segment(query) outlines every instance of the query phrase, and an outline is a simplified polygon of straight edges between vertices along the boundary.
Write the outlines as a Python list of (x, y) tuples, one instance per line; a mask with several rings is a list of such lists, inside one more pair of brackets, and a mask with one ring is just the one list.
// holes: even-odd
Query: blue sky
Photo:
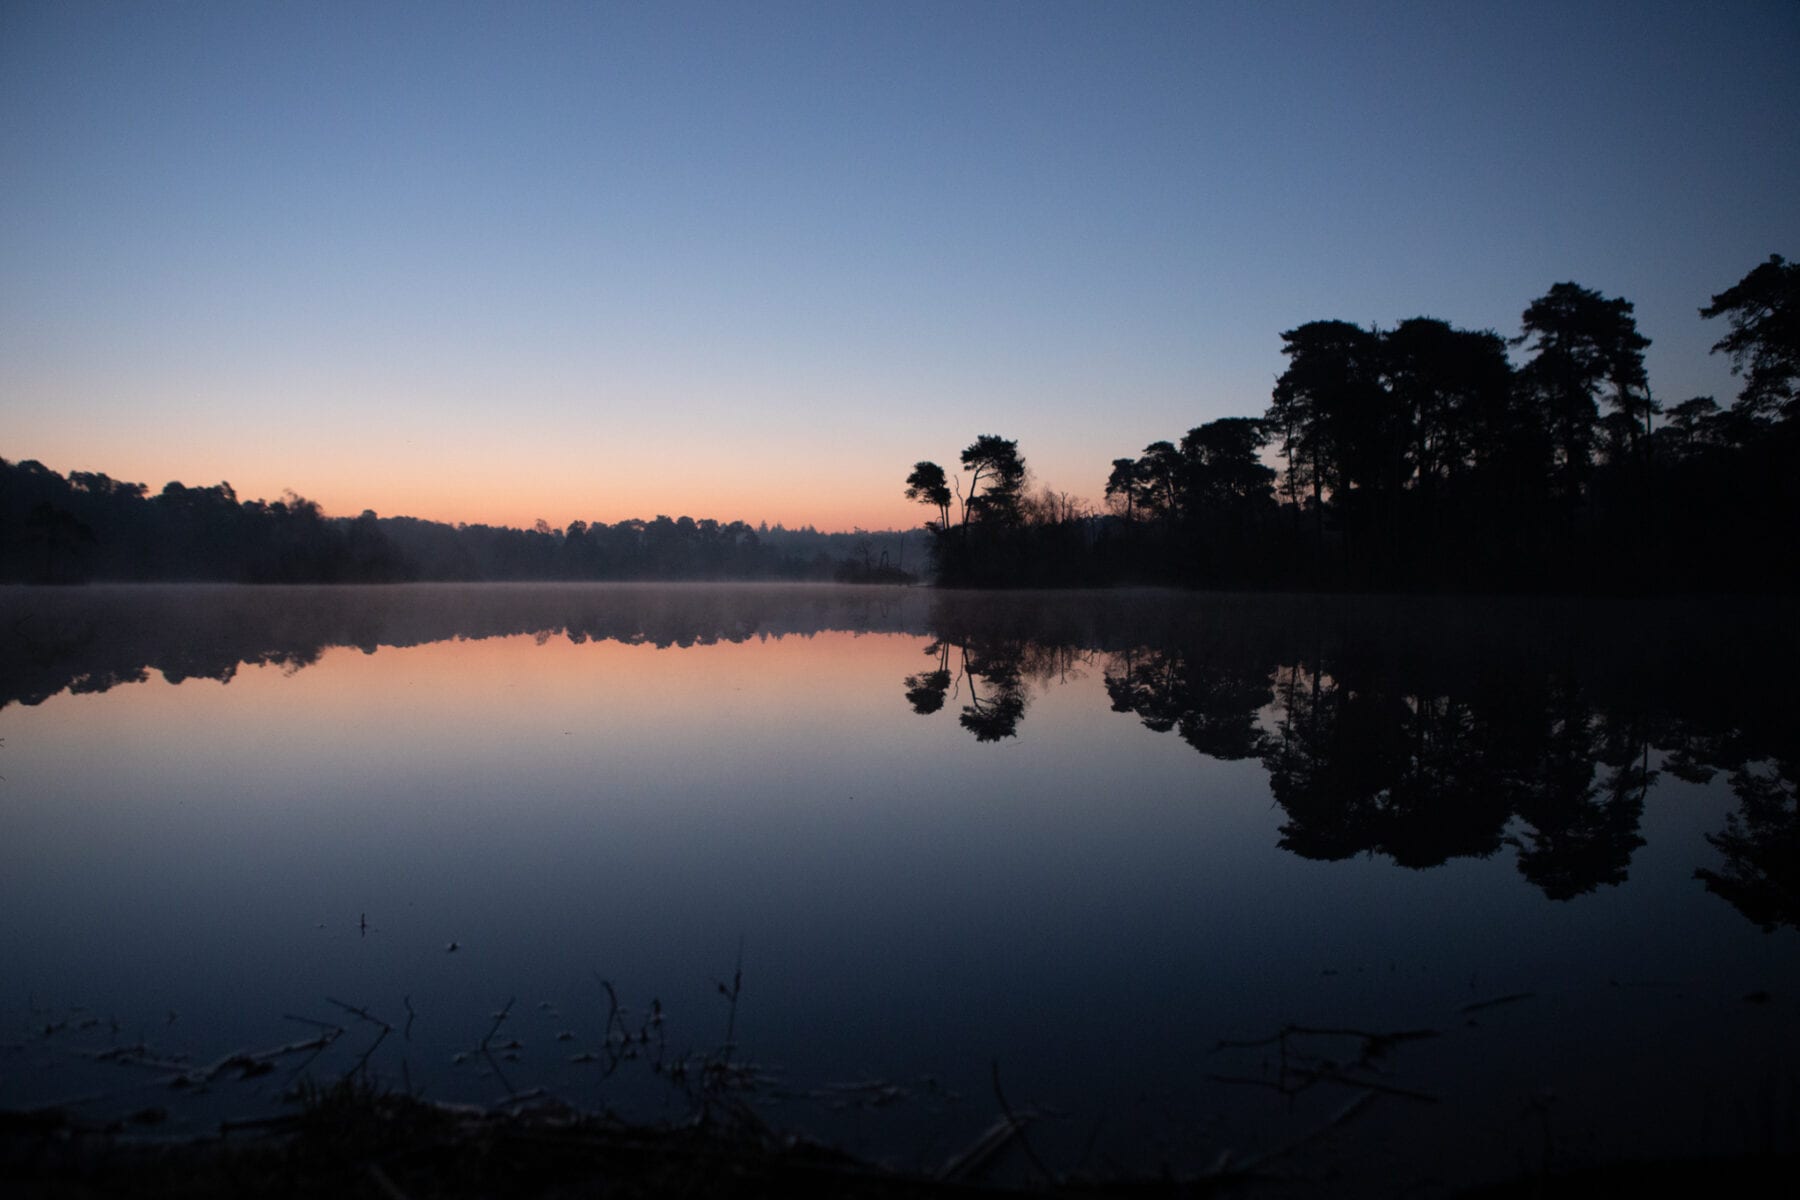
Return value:
[(684, 513), (837, 527), (912, 524), (899, 484), (916, 458), (946, 462), (980, 432), (1016, 437), (1041, 482), (1098, 501), (1110, 460), (1217, 416), (1261, 413), (1281, 366), (1279, 331), (1318, 317), (1388, 325), (1419, 313), (1512, 335), (1529, 300), (1565, 279), (1634, 301), (1658, 397), (1736, 392), (1697, 308), (1772, 252), (1800, 257), (1800, 4), (828, 4), (820, 5), (12, 3), (0, 11), (0, 455), (160, 483), (229, 480), (249, 496), (295, 489), (339, 510), (520, 523)]

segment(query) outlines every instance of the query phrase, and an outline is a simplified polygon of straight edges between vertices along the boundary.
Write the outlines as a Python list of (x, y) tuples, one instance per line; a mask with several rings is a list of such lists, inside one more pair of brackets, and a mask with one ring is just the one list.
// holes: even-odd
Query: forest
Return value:
[(1773, 255), (1700, 309), (1700, 318), (1727, 322), (1712, 351), (1728, 355), (1743, 389), (1728, 408), (1703, 395), (1666, 405), (1652, 394), (1631, 303), (1566, 281), (1528, 304), (1515, 338), (1419, 316), (1385, 329), (1319, 319), (1280, 334), (1287, 362), (1263, 415), (1214, 420), (1112, 462), (1102, 510), (1048, 488), (1035, 490), (1017, 441), (983, 434), (962, 451), (954, 477), (933, 461), (918, 462), (905, 481), (905, 494), (935, 514), (926, 526), (940, 583), (984, 587), (1156, 583), (1198, 587), (1432, 591), (1765, 591), (1791, 589), (1795, 576), (1794, 530), (1800, 529), (1800, 266)]
[(839, 533), (662, 515), (613, 523), (575, 521), (559, 530), (540, 520), (534, 529), (447, 523), (364, 512), (356, 518), (326, 517), (316, 503), (292, 494), (275, 501), (240, 499), (229, 483), (193, 488), (174, 481), (152, 496), (145, 484), (117, 481), (102, 473), (72, 472), (65, 477), (35, 461), (0, 461), (0, 582), (69, 584), (92, 580), (278, 583), (524, 580), (825, 580), (909, 582), (917, 577), (903, 570), (910, 540), (921, 561), (925, 550), (917, 535)]

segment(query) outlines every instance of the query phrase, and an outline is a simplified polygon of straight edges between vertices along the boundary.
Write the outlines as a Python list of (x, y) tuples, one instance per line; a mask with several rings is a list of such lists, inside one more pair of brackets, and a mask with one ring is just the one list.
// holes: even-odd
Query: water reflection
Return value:
[[(1772, 608), (1716, 612), (1691, 605), (1622, 622), (1588, 604), (1277, 600), (1259, 608), (1241, 602), (1144, 612), (1163, 641), (1102, 650), (1102, 669), (1113, 712), (1135, 714), (1146, 728), (1176, 735), (1209, 759), (1261, 761), (1285, 820), (1278, 831), (1281, 848), (1317, 861), (1377, 853), (1413, 869), (1515, 848), (1519, 872), (1552, 900), (1565, 900), (1627, 881), (1648, 794), (1664, 770), (1693, 783), (1725, 771), (1742, 807), (1709, 842), (1726, 856), (1723, 870), (1698, 869), (1695, 876), (1765, 929), (1800, 926), (1800, 828), (1792, 699), (1774, 685), (1794, 656), (1794, 630)], [(968, 689), (959, 722), (982, 742), (1018, 735), (1033, 685), (1048, 688), (1073, 652), (1110, 645), (1119, 628), (1108, 621), (1050, 643), (1009, 627), (966, 597), (952, 597), (933, 608), (935, 670), (906, 678), (906, 697), (916, 714), (935, 714), (953, 689)], [(1057, 614), (1014, 604), (1002, 610), (1019, 622)]]
[(1143, 592), (1003, 596), (842, 587), (422, 587), (385, 588), (168, 588), (12, 589), (0, 597), (0, 706), (39, 703), (60, 692), (101, 692), (150, 677), (228, 679), (249, 664), (302, 671), (331, 646), (378, 647), (518, 635), (678, 647), (843, 631), (919, 636), (924, 668), (901, 678), (899, 719), (950, 720), (981, 744), (1029, 737), (1033, 701), (1068, 679), (1098, 672), (1111, 708), (1213, 760), (1260, 762), (1279, 813), (1278, 845), (1303, 859), (1330, 861), (1375, 854), (1416, 870), (1515, 849), (1518, 871), (1548, 898), (1562, 901), (1624, 883), (1640, 847), (1646, 799), (1665, 776), (1693, 784), (1723, 775), (1739, 806), (1708, 839), (1723, 861), (1696, 869), (1697, 880), (1763, 929), (1800, 928), (1800, 716), (1784, 682), (1799, 657), (1793, 623), (1778, 605), (1662, 603), (1630, 613), (1599, 603), (1200, 597)]
[(762, 585), (698, 586), (417, 585), (308, 587), (154, 586), (0, 590), (0, 710), (12, 703), (36, 704), (63, 691), (86, 694), (146, 680), (154, 670), (173, 683), (194, 677), (228, 681), (244, 666), (276, 665), (295, 672), (315, 663), (326, 649), (343, 646), (374, 653), (380, 648), (520, 635), (676, 648), (832, 631), (925, 633), (928, 598), (923, 592), (896, 588)]
[(1740, 803), (1739, 812), (1726, 815), (1726, 828), (1706, 839), (1725, 856), (1722, 870), (1699, 869), (1695, 873), (1710, 891), (1727, 901), (1767, 932), (1783, 925), (1800, 930), (1800, 792), (1796, 785), (1800, 764), (1789, 758), (1764, 766), (1745, 766), (1731, 772), (1729, 782)]
[(960, 644), (939, 640), (927, 645), (925, 654), (938, 660), (934, 670), (905, 678), (906, 697), (915, 714), (929, 715), (942, 710), (951, 691), (964, 700), (958, 715), (958, 723), (980, 742), (995, 742), (1015, 736), (1029, 702), (1026, 659), (1029, 652), (1052, 653), (1048, 648), (1019, 642)]

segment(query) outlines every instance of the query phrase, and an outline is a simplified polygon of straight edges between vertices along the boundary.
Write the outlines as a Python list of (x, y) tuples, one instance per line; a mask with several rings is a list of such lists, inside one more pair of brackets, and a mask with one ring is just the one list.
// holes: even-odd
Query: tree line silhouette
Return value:
[(1496, 590), (1759, 590), (1792, 587), (1797, 566), (1791, 539), (1800, 515), (1800, 266), (1772, 256), (1700, 309), (1702, 319), (1725, 318), (1729, 330), (1712, 349), (1728, 355), (1744, 387), (1729, 409), (1702, 395), (1665, 407), (1650, 390), (1632, 304), (1571, 283), (1558, 283), (1524, 309), (1518, 336), (1462, 329), (1436, 318), (1413, 317), (1388, 330), (1323, 319), (1281, 333), (1286, 364), (1263, 416), (1214, 420), (1111, 463), (1101, 510), (1051, 489), (1034, 491), (1016, 440), (982, 434), (961, 453), (958, 475), (929, 460), (914, 465), (903, 494), (935, 512), (926, 526), (940, 583), (981, 587), (1156, 582), (1191, 586)]
[(436, 522), (409, 517), (381, 518), (369, 510), (354, 518), (328, 518), (316, 503), (290, 493), (275, 502), (241, 499), (229, 483), (195, 488), (173, 481), (153, 496), (144, 484), (115, 480), (103, 473), (73, 472), (65, 477), (33, 460), (12, 463), (0, 458), (0, 582), (56, 583), (175, 580), (259, 583), (526, 580), (746, 579), (911, 582), (916, 576), (905, 570), (906, 534), (837, 533), (662, 515), (613, 523), (575, 521), (559, 530), (540, 520), (534, 529)]

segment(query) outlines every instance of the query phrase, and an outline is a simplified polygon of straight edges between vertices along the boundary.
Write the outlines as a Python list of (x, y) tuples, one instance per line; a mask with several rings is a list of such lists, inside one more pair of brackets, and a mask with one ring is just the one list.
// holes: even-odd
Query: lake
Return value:
[(0, 1106), (64, 1103), (97, 1120), (162, 1109), (154, 1134), (187, 1134), (276, 1109), (294, 1083), (361, 1071), (436, 1099), (490, 1103), (535, 1094), (649, 1118), (682, 1115), (703, 1074), (768, 1119), (903, 1166), (941, 1166), (1009, 1108), (1031, 1118), (1030, 1147), (1055, 1168), (1148, 1172), (1253, 1163), (1344, 1186), (1437, 1188), (1624, 1157), (1800, 1150), (1800, 641), (1790, 603), (1738, 601), (1380, 599), (1136, 592), (999, 594), (814, 586), (417, 585), (380, 588), (91, 587), (0, 591)]

